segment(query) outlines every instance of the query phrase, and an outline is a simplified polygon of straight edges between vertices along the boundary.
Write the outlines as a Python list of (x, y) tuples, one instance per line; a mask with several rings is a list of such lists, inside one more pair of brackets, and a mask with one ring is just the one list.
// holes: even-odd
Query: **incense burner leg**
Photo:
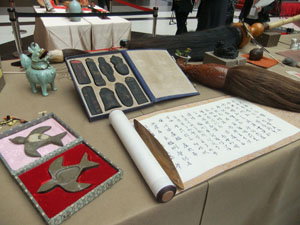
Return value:
[(57, 90), (56, 86), (54, 82), (54, 80), (51, 84), (52, 90), (55, 91)]
[(47, 84), (41, 84), (41, 87), (43, 96), (48, 96), (47, 88)]
[(32, 82), (30, 82), (31, 88), (33, 93), (37, 93), (37, 91), (36, 84)]

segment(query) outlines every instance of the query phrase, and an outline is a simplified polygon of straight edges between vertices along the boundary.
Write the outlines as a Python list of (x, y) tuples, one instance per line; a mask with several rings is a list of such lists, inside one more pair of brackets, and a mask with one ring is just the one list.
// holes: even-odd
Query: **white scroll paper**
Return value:
[[(250, 160), (279, 148), (300, 138), (300, 117), (294, 113), (277, 111), (273, 108), (274, 113), (278, 112), (279, 117), (257, 105), (241, 99), (227, 96), (209, 101), (185, 105), (166, 110), (159, 111), (136, 118), (160, 143), (164, 147), (177, 170), (186, 190), (191, 187)], [(131, 156), (153, 192), (156, 195), (163, 187), (172, 184), (165, 173), (132, 125), (121, 111), (115, 111), (109, 115), (111, 123)], [(293, 123), (288, 122), (284, 118), (291, 118), (299, 122)]]
[(257, 7), (264, 7), (269, 5), (275, 1), (273, 0), (262, 0), (258, 1), (255, 5)]
[(161, 167), (148, 148), (127, 118), (123, 112), (119, 110), (114, 110), (116, 111), (111, 112), (109, 116), (110, 123), (111, 123), (115, 131), (119, 137), (142, 175), (155, 196), (159, 193), (159, 191), (168, 186), (175, 186)]
[(279, 141), (296, 134), (300, 131), (299, 128), (292, 125), (250, 102), (236, 98), (228, 98), (206, 104), (165, 113), (160, 113), (140, 121), (143, 126), (149, 130), (165, 149), (172, 160), (184, 184), (219, 166), (230, 164), (236, 160), (249, 157), (259, 151), (273, 145)]

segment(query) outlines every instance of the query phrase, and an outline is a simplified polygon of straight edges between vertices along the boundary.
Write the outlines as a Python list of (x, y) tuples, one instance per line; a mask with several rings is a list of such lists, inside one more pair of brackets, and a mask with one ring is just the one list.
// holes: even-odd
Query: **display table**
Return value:
[(130, 22), (120, 17), (114, 16), (113, 17), (109, 17), (105, 19), (102, 19), (98, 17), (85, 17), (84, 20), (91, 24), (92, 39), (91, 42), (91, 49), (103, 49), (113, 47), (120, 47), (120, 41), (123, 39), (127, 40), (130, 39), (131, 27), (131, 26)]
[[(86, 50), (105, 49), (115, 47), (120, 47), (120, 40), (125, 39), (130, 39), (131, 31), (131, 23), (123, 18), (115, 16), (104, 18), (96, 17), (84, 17), (78, 22), (72, 22), (68, 17), (46, 17), (36, 18), (34, 36), (34, 40), (42, 47), (48, 50), (73, 48), (76, 49)], [(46, 9), (35, 6), (34, 7), (35, 12), (40, 13), (44, 13)], [(54, 12), (63, 13), (66, 9), (58, 9), (56, 8)]]
[[(120, 140), (109, 123), (108, 119), (104, 119), (90, 123), (81, 104), (76, 91), (64, 64), (56, 64), (57, 73), (56, 84), (58, 91), (49, 91), (49, 96), (43, 97), (40, 93), (33, 94), (24, 74), (19, 68), (14, 68), (10, 66), (11, 61), (3, 61), (2, 64), (6, 85), (0, 94), (1, 110), (2, 116), (11, 115), (28, 120), (36, 119), (42, 111), (53, 112), (91, 145), (121, 168), (124, 173), (123, 178), (110, 189), (76, 213), (62, 225), (163, 225), (237, 225), (260, 224), (269, 225), (300, 224), (300, 140), (241, 165), (196, 186), (174, 197), (170, 202), (162, 204), (157, 202)], [(44, 221), (18, 185), (8, 172), (4, 165), (0, 162), (0, 217), (1, 224), (10, 225), (20, 224), (29, 225), (45, 225)], [(221, 96), (225, 94), (197, 84), (194, 85), (200, 91), (200, 95), (155, 104), (150, 107), (126, 114), (128, 118), (131, 118), (159, 110)], [(276, 51), (288, 49), (291, 37), (281, 37), (285, 39), (275, 48), (268, 48), (274, 55)], [(277, 65), (270, 69), (284, 75), (289, 75), (284, 71), (293, 70), (300, 72), (300, 68), (284, 67)], [(242, 51), (246, 52), (254, 47), (250, 42)], [(15, 74), (7, 73), (13, 71), (17, 72)], [(300, 119), (298, 114), (294, 119)], [(276, 55), (280, 59), (284, 58)], [(1, 132), (7, 128), (2, 128)]]

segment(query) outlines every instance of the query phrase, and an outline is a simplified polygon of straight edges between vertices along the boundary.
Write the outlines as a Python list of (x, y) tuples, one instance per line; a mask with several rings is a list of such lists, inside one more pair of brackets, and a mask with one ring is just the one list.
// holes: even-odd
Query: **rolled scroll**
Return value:
[(134, 128), (133, 124), (131, 124), (125, 115), (121, 110), (115, 110), (110, 113), (109, 118), (111, 124), (131, 157), (135, 163), (140, 172), (156, 198), (160, 202), (166, 202), (172, 199), (176, 192), (176, 187), (162, 168), (153, 155)]

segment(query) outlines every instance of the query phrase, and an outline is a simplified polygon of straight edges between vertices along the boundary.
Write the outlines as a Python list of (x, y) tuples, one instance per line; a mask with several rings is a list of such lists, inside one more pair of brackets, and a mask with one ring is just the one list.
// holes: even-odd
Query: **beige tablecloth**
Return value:
[(106, 19), (102, 19), (98, 17), (85, 17), (84, 20), (91, 24), (92, 38), (91, 45), (91, 49), (95, 50), (96, 49), (104, 49), (114, 47), (120, 47), (120, 41), (123, 39), (127, 40), (130, 39), (131, 29), (131, 23), (128, 21), (120, 17), (114, 16), (112, 17), (107, 17)]
[[(87, 50), (106, 49), (114, 47), (120, 47), (120, 40), (125, 39), (130, 39), (131, 33), (131, 23), (127, 20), (117, 16), (112, 16), (105, 19), (98, 17), (84, 17), (78, 22), (72, 22), (68, 17), (46, 17), (36, 18), (34, 34), (34, 40), (42, 47), (48, 50), (73, 48), (76, 49)], [(35, 13), (44, 13), (45, 9), (34, 6)], [(65, 12), (65, 9), (55, 9), (54, 13), (56, 12), (61, 13)]]
[[(125, 171), (123, 178), (110, 189), (76, 213), (69, 219), (62, 224), (67, 225), (168, 225), (261, 225), (296, 225), (300, 224), (300, 140), (228, 171), (188, 190), (176, 196), (168, 203), (157, 203), (147, 185), (109, 123), (108, 118), (89, 123), (76, 91), (64, 64), (56, 64), (57, 74), (56, 82), (58, 91), (49, 91), (49, 96), (44, 97), (39, 93), (33, 94), (24, 74), (20, 72), (20, 68), (12, 68), (9, 60), (2, 62), (6, 85), (0, 94), (0, 100), (1, 116), (12, 115), (29, 120), (36, 119), (41, 111), (53, 112), (59, 117), (90, 144)], [(18, 185), (10, 175), (4, 165), (0, 162), (0, 224), (11, 225), (43, 225), (44, 221)], [(196, 96), (163, 102), (137, 111), (125, 114), (130, 118), (162, 109), (217, 97), (224, 95), (223, 93), (195, 84), (196, 88), (200, 91), (200, 95)], [(271, 69), (283, 74), (286, 69), (300, 70), (297, 68), (286, 68), (276, 65)], [(280, 44), (278, 48), (285, 49), (285, 45)], [(15, 74), (8, 73), (16, 70)]]

